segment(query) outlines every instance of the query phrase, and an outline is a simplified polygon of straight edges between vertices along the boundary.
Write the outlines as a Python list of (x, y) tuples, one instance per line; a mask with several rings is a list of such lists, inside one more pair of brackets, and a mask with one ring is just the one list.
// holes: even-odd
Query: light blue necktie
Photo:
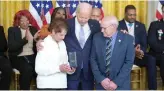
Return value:
[[(82, 25), (81, 28), (79, 32), (79, 43), (82, 49), (83, 49), (83, 48), (85, 44), (85, 36), (84, 31)], [(83, 67), (83, 61), (82, 59), (81, 70)]]
[(82, 49), (83, 49), (83, 48), (85, 44), (85, 36), (84, 31), (82, 25), (81, 28), (79, 32), (79, 42)]
[(133, 23), (129, 23), (128, 26), (131, 27), (132, 27)]

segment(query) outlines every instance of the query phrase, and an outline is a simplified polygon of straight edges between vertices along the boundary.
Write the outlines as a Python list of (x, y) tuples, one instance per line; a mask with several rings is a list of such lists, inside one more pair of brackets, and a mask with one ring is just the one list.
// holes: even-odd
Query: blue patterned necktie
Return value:
[(79, 42), (82, 49), (83, 49), (83, 48), (85, 44), (85, 36), (84, 31), (82, 25), (81, 28), (79, 32)]
[(112, 48), (112, 41), (111, 43), (112, 39), (113, 38), (110, 38), (106, 40), (106, 60), (105, 58), (106, 62), (106, 72), (105, 70), (106, 76), (109, 76), (109, 72), (110, 68), (109, 70), (110, 61), (112, 54), (111, 56)]

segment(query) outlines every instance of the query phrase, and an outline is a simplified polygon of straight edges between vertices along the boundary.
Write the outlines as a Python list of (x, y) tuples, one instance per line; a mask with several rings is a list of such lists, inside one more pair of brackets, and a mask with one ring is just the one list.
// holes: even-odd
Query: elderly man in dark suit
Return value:
[(146, 66), (146, 67), (148, 71), (148, 88), (151, 90), (156, 90), (157, 88), (156, 71), (156, 65), (155, 58), (153, 56), (149, 55), (146, 53), (147, 47), (147, 37), (146, 30), (144, 24), (140, 23), (141, 22), (136, 21), (136, 8), (132, 5), (127, 5), (125, 8), (125, 18), (119, 22), (119, 27), (120, 29), (125, 30), (132, 36), (133, 36), (135, 41), (134, 40), (135, 48), (135, 59), (134, 64), (138, 66)]
[(104, 17), (102, 21), (101, 22), (101, 32), (98, 33), (94, 35), (93, 39), (93, 43), (91, 55), (91, 65), (92, 69), (96, 82), (96, 89), (99, 90), (129, 90), (130, 88), (130, 74), (132, 67), (134, 59), (135, 52), (134, 51), (133, 39), (132, 36), (123, 33), (119, 31), (117, 31), (118, 23), (118, 21), (116, 17), (114, 16), (107, 16), (109, 17)]
[(68, 53), (71, 52), (76, 52), (77, 56), (77, 65), (78, 65), (74, 74), (70, 75), (68, 75), (68, 89), (71, 90), (75, 90), (79, 89), (86, 90), (93, 90), (94, 84), (93, 80), (94, 82), (93, 76), (90, 65), (90, 55), (92, 44), (92, 40), (93, 34), (94, 34), (99, 31), (100, 31), (100, 27), (99, 22), (95, 20), (91, 20), (89, 19), (91, 15), (92, 10), (92, 6), (90, 4), (86, 3), (83, 2), (78, 5), (76, 12), (76, 17), (69, 19), (68, 20), (68, 25), (69, 27), (67, 35), (66, 34), (64, 42), (65, 41)]
[(5, 37), (4, 30), (2, 26), (0, 26), (0, 45), (1, 43), (0, 48), (0, 68), (1, 74), (0, 78), (1, 76), (0, 83), (0, 90), (9, 90), (10, 86), (11, 79), (12, 69), (10, 62), (6, 56), (5, 53), (7, 50), (7, 42)]
[(164, 19), (163, 21), (164, 17), (164, 5), (162, 5), (162, 14), (163, 12), (162, 16), (163, 18), (157, 21), (155, 21), (151, 22), (148, 32), (148, 43), (150, 47), (150, 49), (149, 53), (156, 58), (156, 62), (157, 64), (160, 68), (160, 73), (162, 80), (164, 86)]

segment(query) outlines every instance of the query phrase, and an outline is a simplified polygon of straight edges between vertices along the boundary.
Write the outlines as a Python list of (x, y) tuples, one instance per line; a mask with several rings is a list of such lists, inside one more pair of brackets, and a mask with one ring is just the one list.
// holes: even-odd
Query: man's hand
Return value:
[(110, 90), (116, 90), (117, 89), (117, 85), (112, 81), (110, 81), (109, 86)]
[(69, 67), (72, 69), (67, 71), (67, 72), (74, 73), (76, 70), (77, 69), (73, 67)]
[(36, 33), (35, 32), (34, 39), (36, 42), (39, 40), (41, 30), (37, 30), (39, 31)]
[(67, 71), (68, 74), (73, 74), (76, 70), (76, 68), (70, 67)]
[(40, 40), (36, 43), (37, 51), (39, 51), (43, 49), (43, 45), (42, 47), (41, 42), (43, 42), (43, 40)]
[(135, 48), (135, 55), (138, 59), (142, 59), (144, 57), (144, 53), (141, 49), (139, 43)]
[(143, 58), (144, 57), (144, 53), (141, 49), (140, 54), (141, 54), (140, 57)]
[(135, 56), (138, 58), (140, 58), (140, 45), (138, 44), (135, 48)]
[(126, 34), (129, 34), (128, 31), (124, 30), (119, 30), (122, 32)]
[(101, 83), (101, 84), (105, 90), (110, 90), (110, 86), (109, 88), (110, 85), (109, 82), (110, 84), (110, 79), (109, 78), (105, 78)]

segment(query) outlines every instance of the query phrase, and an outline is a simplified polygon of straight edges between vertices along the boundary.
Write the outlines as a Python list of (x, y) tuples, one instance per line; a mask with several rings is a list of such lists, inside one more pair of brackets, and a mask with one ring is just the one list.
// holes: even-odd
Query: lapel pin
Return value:
[(135, 26), (138, 27), (138, 25)]
[(120, 38), (118, 41), (121, 42)]

